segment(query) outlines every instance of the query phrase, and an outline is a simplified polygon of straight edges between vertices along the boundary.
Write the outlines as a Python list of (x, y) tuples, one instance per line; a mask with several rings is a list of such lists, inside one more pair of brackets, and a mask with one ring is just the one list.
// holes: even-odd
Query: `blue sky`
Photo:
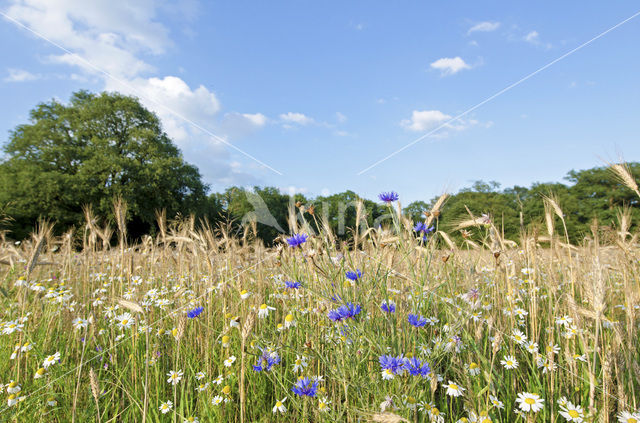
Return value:
[[(182, 150), (186, 160), (197, 165), (213, 191), (232, 185), (269, 185), (315, 195), (352, 190), (372, 199), (381, 191), (397, 190), (405, 204), (415, 200), (428, 200), (446, 190), (455, 191), (479, 179), (497, 181), (506, 186), (561, 180), (568, 170), (602, 165), (602, 159), (615, 160), (620, 153), (629, 161), (640, 160), (640, 57), (637, 42), (640, 38), (640, 15), (455, 121), (449, 120), (640, 11), (637, 2), (335, 2), (282, 1), (274, 2), (184, 2), (100, 0), (0, 0), (0, 26), (0, 142), (5, 143), (12, 128), (27, 121), (30, 108), (53, 97), (65, 102), (76, 89), (115, 90), (138, 96), (146, 106), (158, 113), (168, 134)], [(420, 137), (425, 138), (363, 173), (358, 173)]]

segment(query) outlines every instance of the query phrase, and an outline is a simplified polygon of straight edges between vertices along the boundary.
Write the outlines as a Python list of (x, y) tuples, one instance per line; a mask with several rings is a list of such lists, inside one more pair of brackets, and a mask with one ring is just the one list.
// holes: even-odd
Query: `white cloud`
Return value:
[(31, 73), (25, 70), (12, 68), (7, 69), (8, 75), (2, 80), (8, 82), (20, 82), (31, 81), (36, 80), (40, 78), (40, 76)]
[[(204, 177), (215, 184), (236, 184), (255, 181), (254, 177), (244, 172), (237, 164), (232, 164), (229, 151), (222, 141), (216, 139), (206, 132), (213, 132), (221, 105), (215, 93), (203, 85), (191, 86), (177, 76), (149, 76), (156, 69), (145, 59), (164, 54), (172, 45), (168, 28), (159, 21), (159, 14), (171, 15), (172, 19), (190, 19), (194, 17), (198, 5), (192, 0), (174, 5), (170, 5), (152, 0), (93, 0), (88, 3), (82, 0), (10, 0), (11, 4), (6, 13), (32, 30), (66, 49), (72, 53), (53, 54), (48, 57), (49, 62), (79, 67), (82, 75), (73, 74), (75, 79), (81, 79), (85, 75), (103, 82), (105, 90), (137, 96), (146, 107), (158, 114), (163, 124), (163, 128), (182, 150), (186, 160), (199, 166)], [(268, 120), (261, 113), (247, 114), (237, 113), (238, 118), (248, 127), (257, 128), (264, 126)], [(104, 71), (112, 76), (107, 78)]]
[(443, 113), (437, 110), (430, 110), (420, 111), (414, 110), (410, 119), (408, 119), (401, 121), (401, 125), (407, 129), (413, 131), (426, 131), (434, 128), (451, 119), (451, 116)]
[(471, 69), (471, 66), (466, 63), (463, 59), (458, 56), (454, 58), (441, 58), (430, 64), (431, 68), (435, 69), (440, 70), (442, 75), (452, 75), (462, 70), (467, 69)]
[(488, 128), (493, 124), (492, 122), (484, 124), (477, 119), (471, 118), (466, 120), (459, 119), (449, 122), (453, 117), (438, 110), (426, 110), (422, 111), (414, 110), (410, 119), (405, 119), (400, 122), (401, 126), (408, 130), (416, 132), (424, 132), (432, 130), (442, 126), (442, 131), (432, 136), (445, 136), (448, 134), (443, 130), (461, 131), (473, 126), (480, 125)]
[(539, 42), (539, 33), (536, 31), (534, 30), (525, 35), (524, 40), (527, 42), (534, 44), (538, 44)]
[(261, 113), (255, 113), (255, 114), (231, 112), (225, 114), (220, 125), (219, 129), (224, 133), (233, 139), (243, 137), (251, 134), (264, 127), (268, 123), (269, 119)]
[(314, 119), (305, 115), (301, 113), (289, 112), (285, 114), (280, 114), (280, 118), (286, 125), (293, 124), (303, 125), (302, 126), (314, 123)]
[(105, 89), (109, 91), (116, 91), (130, 95), (139, 96), (141, 101), (145, 106), (154, 111), (161, 117), (166, 131), (170, 137), (177, 141), (184, 141), (189, 134), (188, 128), (193, 127), (182, 118), (190, 120), (200, 125), (204, 125), (214, 117), (220, 109), (220, 104), (214, 93), (202, 85), (195, 89), (191, 89), (181, 78), (173, 76), (167, 76), (161, 79), (156, 77), (148, 78), (136, 78), (129, 81), (124, 85), (111, 79), (105, 79)]
[(340, 112), (336, 112), (336, 119), (339, 123), (343, 123), (347, 121), (347, 116)]
[(474, 32), (489, 32), (494, 31), (500, 27), (500, 22), (494, 22), (484, 21), (486, 22), (481, 22), (473, 26), (468, 30), (467, 34), (470, 34)]

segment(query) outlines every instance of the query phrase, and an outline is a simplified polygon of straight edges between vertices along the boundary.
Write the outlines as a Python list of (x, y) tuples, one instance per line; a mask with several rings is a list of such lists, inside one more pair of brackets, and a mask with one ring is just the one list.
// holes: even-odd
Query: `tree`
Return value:
[(158, 117), (142, 106), (136, 98), (113, 93), (92, 94), (84, 90), (72, 94), (69, 104), (63, 104), (55, 100), (37, 105), (30, 113), (30, 122), (19, 126), (11, 132), (8, 143), (3, 147), (5, 158), (0, 165), (0, 204), (7, 204), (7, 213), (15, 219), (12, 229), (15, 237), (22, 238), (30, 231), (39, 215), (50, 219), (60, 228), (82, 224), (82, 206), (90, 203), (98, 216), (111, 216), (112, 197), (119, 194), (128, 202), (129, 233), (134, 236), (147, 232), (153, 223), (155, 210), (164, 208), (170, 217), (179, 211), (184, 214), (205, 212), (207, 187), (203, 184), (198, 169), (184, 161), (179, 150), (162, 130)]

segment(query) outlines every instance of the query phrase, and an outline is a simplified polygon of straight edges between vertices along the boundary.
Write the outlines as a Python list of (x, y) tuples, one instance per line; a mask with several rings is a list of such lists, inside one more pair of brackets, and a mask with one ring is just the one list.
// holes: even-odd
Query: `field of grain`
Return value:
[(552, 199), (547, 199), (548, 211), (543, 234), (523, 233), (518, 243), (501, 239), (499, 229), (487, 216), (460, 223), (460, 228), (480, 236), (480, 241), (457, 243), (437, 227), (438, 206), (419, 224), (405, 220), (392, 200), (387, 203), (392, 219), (381, 228), (354, 227), (352, 243), (340, 243), (316, 215), (300, 206), (291, 212), (290, 232), (269, 249), (253, 237), (251, 228), (236, 237), (224, 226), (212, 228), (189, 219), (168, 222), (159, 214), (159, 234), (128, 245), (123, 217), (114, 231), (96, 226), (90, 216), (82, 235), (51, 236), (51, 225), (43, 222), (31, 240), (17, 244), (3, 237), (0, 271), (0, 377), (3, 388), (0, 420), (22, 422), (271, 422), (358, 422), (535, 422), (636, 422), (640, 417), (640, 346), (638, 342), (640, 250), (622, 211), (618, 228), (599, 228), (596, 223), (582, 245), (568, 245), (562, 230), (562, 214)]

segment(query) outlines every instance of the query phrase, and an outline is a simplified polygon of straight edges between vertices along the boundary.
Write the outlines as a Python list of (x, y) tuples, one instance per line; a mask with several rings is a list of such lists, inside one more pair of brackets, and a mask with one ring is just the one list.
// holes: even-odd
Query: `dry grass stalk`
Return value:
[(620, 163), (610, 164), (609, 167), (619, 181), (633, 191), (640, 197), (640, 191), (636, 182), (627, 164), (623, 162)]
[(144, 311), (142, 307), (136, 303), (128, 300), (122, 299), (121, 298), (118, 302), (119, 305), (135, 313), (143, 313)]
[(382, 413), (375, 413), (371, 415), (371, 420), (369, 420), (373, 422), (386, 423), (396, 423), (405, 422), (410, 423), (410, 421), (398, 415), (388, 412)]

